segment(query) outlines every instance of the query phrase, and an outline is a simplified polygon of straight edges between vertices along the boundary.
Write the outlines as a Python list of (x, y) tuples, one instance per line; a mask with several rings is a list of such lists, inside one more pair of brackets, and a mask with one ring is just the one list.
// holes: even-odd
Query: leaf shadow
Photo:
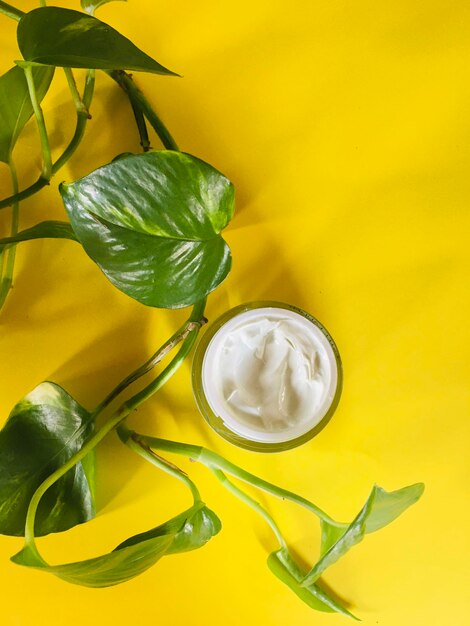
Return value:
[[(265, 551), (269, 554), (276, 548), (273, 541), (272, 531), (268, 529), (261, 519), (255, 530), (257, 538)], [(338, 593), (321, 577), (316, 583), (322, 591), (326, 593), (337, 602), (348, 610), (352, 610), (355, 606), (353, 602)], [(298, 565), (304, 572), (308, 572), (312, 566), (297, 549), (289, 545), (289, 552)], [(268, 512), (270, 508), (269, 502), (265, 495), (260, 493), (256, 498)]]
[[(149, 325), (150, 319), (147, 312), (144, 308), (141, 313), (115, 327), (76, 353), (50, 374), (50, 379), (64, 387), (81, 404), (90, 409), (98, 404), (109, 391), (131, 371), (140, 365), (149, 356), (145, 332)], [(133, 463), (133, 456), (123, 454), (122, 444), (116, 436), (106, 437), (98, 449), (98, 473), (99, 477), (98, 500), (98, 509), (101, 510), (110, 504), (121, 490), (123, 485), (138, 471), (138, 464)], [(122, 337), (126, 337), (125, 350), (117, 357), (115, 345), (123, 345)]]
[[(311, 293), (306, 294), (301, 285), (296, 282), (294, 275), (289, 269), (289, 265), (285, 259), (285, 252), (282, 247), (270, 242), (269, 249), (260, 249), (252, 263), (239, 271), (235, 265), (232, 279), (238, 286), (238, 303), (262, 300), (269, 300), (289, 303), (301, 307), (311, 307), (312, 297)], [(274, 258), (276, 262), (269, 261)], [(261, 280), (257, 277), (261, 276)]]
[[(72, 158), (67, 165), (71, 180), (76, 180), (86, 175), (95, 169), (109, 162), (118, 155), (125, 152), (141, 153), (142, 149), (130, 105), (125, 95), (115, 83), (105, 76), (107, 82), (104, 86), (97, 82), (94, 99), (100, 104), (96, 107), (92, 106), (90, 110), (91, 118), (79, 148), (82, 153), (86, 155), (86, 159), (80, 158)], [(112, 111), (113, 124), (109, 124), (109, 115), (106, 115), (106, 111)]]
[[(341, 605), (349, 610), (355, 609), (355, 604), (349, 600), (340, 595), (321, 577), (316, 583), (320, 588), (322, 590), (330, 596), (337, 602)], [(289, 551), (295, 560), (302, 569), (307, 573), (311, 568), (311, 566), (299, 552), (295, 548), (289, 547)]]
[[(212, 446), (211, 430), (207, 428), (203, 417), (198, 411), (193, 399), (189, 400), (179, 396), (163, 388), (146, 404), (148, 411), (143, 408), (139, 408), (132, 420), (133, 426), (139, 432), (156, 436), (165, 437), (165, 432), (171, 431), (178, 437), (190, 427), (192, 431), (196, 431), (198, 445)], [(159, 407), (166, 407), (165, 415), (162, 419), (154, 420), (159, 413)], [(193, 440), (186, 443), (194, 443)], [(191, 376), (189, 371), (187, 377)]]

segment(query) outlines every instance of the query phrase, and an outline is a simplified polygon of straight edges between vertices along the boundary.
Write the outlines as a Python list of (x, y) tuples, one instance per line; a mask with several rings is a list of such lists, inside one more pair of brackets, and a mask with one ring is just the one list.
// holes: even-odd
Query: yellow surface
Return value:
[[(194, 408), (189, 381), (189, 365), (132, 419), (142, 430), (209, 446), (264, 477), (304, 494), (339, 519), (350, 519), (360, 509), (374, 481), (390, 490), (422, 479), (427, 485), (422, 501), (391, 526), (368, 538), (325, 575), (325, 581), (367, 625), (393, 626), (468, 625), (468, 423), (469, 118), (469, 9), (467, 1), (396, 2), (291, 0), (179, 1), (132, 0), (103, 6), (99, 14), (162, 63), (184, 75), (184, 80), (142, 75), (136, 77), (185, 150), (212, 163), (232, 179), (237, 187), (238, 212), (226, 235), (235, 259), (232, 274), (209, 300), (208, 315), (211, 319), (240, 302), (271, 298), (297, 304), (320, 318), (335, 338), (344, 361), (345, 389), (337, 415), (317, 438), (300, 449), (276, 455), (257, 455), (231, 447), (210, 431)], [(92, 590), (70, 586), (54, 578), (13, 565), (7, 560), (22, 544), (18, 538), (0, 538), (1, 626), (166, 624), (176, 626), (299, 626), (347, 623), (345, 618), (312, 612), (268, 572), (264, 560), (276, 544), (263, 522), (219, 487), (203, 468), (183, 462), (224, 524), (223, 532), (201, 551), (165, 559), (144, 575), (118, 588)], [(0, 320), (0, 392), (3, 422), (14, 403), (44, 378), (62, 384), (86, 406), (91, 407), (180, 324), (186, 313), (149, 310), (118, 293), (74, 243), (36, 242), (21, 246), (15, 287)], [(112, 437), (99, 448), (100, 514), (96, 520), (61, 536), (44, 539), (40, 546), (52, 562), (80, 559), (108, 549), (127, 536), (165, 519), (189, 503), (185, 489), (142, 463)], [(65, 216), (55, 187), (60, 180), (76, 178), (125, 150), (139, 150), (128, 103), (105, 76), (99, 78), (92, 122), (80, 152), (42, 195), (24, 203), (22, 225)], [(261, 497), (303, 559), (314, 559), (318, 532), (315, 520), (293, 506)], [(44, 105), (55, 154), (71, 134), (74, 114), (61, 76)], [(16, 153), (24, 183), (35, 178), (39, 164), (34, 124), (30, 124)], [(0, 15), (3, 71), (17, 55), (13, 23)], [(8, 193), (7, 172), (1, 169), (1, 196)], [(27, 10), (36, 3), (16, 2)], [(58, 3), (75, 8), (79, 1)]]

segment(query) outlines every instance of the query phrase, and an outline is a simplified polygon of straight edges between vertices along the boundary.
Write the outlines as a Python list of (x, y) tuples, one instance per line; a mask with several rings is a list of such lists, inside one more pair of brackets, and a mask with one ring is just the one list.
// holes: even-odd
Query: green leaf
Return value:
[(348, 528), (348, 524), (338, 524), (338, 526), (335, 526), (321, 519), (321, 542), (320, 555), (323, 556), (339, 539), (345, 532)]
[(321, 557), (305, 578), (302, 585), (309, 585), (315, 582), (327, 568), (338, 560), (355, 545), (361, 541), (366, 534), (374, 532), (389, 524), (393, 521), (422, 496), (424, 486), (421, 482), (392, 492), (387, 492), (379, 486), (375, 486), (361, 511), (351, 523), (340, 528), (334, 527), (327, 523), (322, 521), (322, 536)]
[(188, 510), (175, 517), (163, 524), (149, 531), (134, 536), (119, 545), (116, 549), (121, 549), (149, 539), (168, 534), (175, 534), (174, 540), (168, 551), (168, 554), (190, 551), (201, 547), (206, 543), (221, 530), (221, 522), (215, 513), (208, 508), (200, 501)]
[[(81, 0), (81, 5), (82, 9), (90, 14), (94, 13), (96, 9), (103, 5), (116, 0)], [(128, 1), (126, 0), (118, 0), (121, 1)]]
[(356, 619), (358, 619), (336, 600), (331, 597), (316, 584), (312, 584), (307, 586), (302, 586), (301, 583), (305, 576), (305, 574), (290, 555), (285, 549), (281, 549), (272, 553), (268, 558), (268, 566), (272, 573), (284, 583), (304, 602), (313, 609), (319, 611), (332, 613), (333, 612)]
[(229, 180), (207, 163), (189, 155), (172, 151), (156, 151), (122, 158), (99, 169), (71, 185), (61, 184), (60, 189), (74, 232), (87, 253), (99, 266), (112, 283), (129, 296), (149, 306), (168, 308), (176, 308), (190, 305), (206, 296), (223, 280), (230, 270), (231, 258), (229, 249), (219, 233), (229, 222), (233, 214), (233, 187)]
[(54, 238), (67, 239), (77, 241), (76, 237), (69, 223), (65, 222), (51, 220), (42, 222), (30, 228), (24, 230), (13, 236), (0, 239), (0, 251), (2, 250), (3, 246), (11, 244), (35, 239), (50, 238)]
[[(90, 414), (59, 386), (48, 381), (39, 385), (14, 407), (4, 427), (0, 432), (0, 534), (23, 536), (27, 510), (31, 497), (42, 482), (76, 453), (93, 434), (93, 425)], [(93, 517), (95, 513), (94, 488), (94, 456), (90, 455), (87, 459), (78, 464), (49, 489), (41, 500), (36, 519), (35, 534), (40, 535), (66, 530)]]
[(200, 501), (188, 510), (165, 523), (151, 530), (132, 537), (119, 545), (110, 553), (94, 558), (75, 563), (52, 566), (48, 565), (27, 546), (20, 552), (12, 557), (12, 561), (18, 564), (39, 569), (51, 573), (68, 582), (89, 587), (106, 587), (124, 582), (142, 573), (152, 566), (162, 557), (173, 553), (191, 550), (201, 547), (220, 530), (220, 520)]
[[(20, 67), (15, 66), (0, 77), (0, 161), (7, 163), (10, 161), (12, 151), (20, 133), (33, 113), (33, 109), (24, 72)], [(39, 103), (43, 99), (48, 90), (54, 74), (54, 67), (32, 67), (32, 73)]]
[(20, 50), (25, 60), (31, 62), (62, 67), (100, 69), (109, 70), (124, 69), (170, 75), (176, 75), (136, 47), (132, 42), (108, 25), (96, 18), (78, 11), (56, 7), (42, 7), (25, 14), (19, 22), (17, 36)]
[(32, 567), (55, 575), (65, 581), (74, 584), (90, 587), (106, 587), (122, 583), (144, 572), (156, 563), (160, 558), (166, 554), (174, 538), (174, 535), (163, 535), (138, 544), (97, 557), (79, 562), (53, 566), (45, 564), (27, 547), (11, 558), (14, 563), (28, 567)]

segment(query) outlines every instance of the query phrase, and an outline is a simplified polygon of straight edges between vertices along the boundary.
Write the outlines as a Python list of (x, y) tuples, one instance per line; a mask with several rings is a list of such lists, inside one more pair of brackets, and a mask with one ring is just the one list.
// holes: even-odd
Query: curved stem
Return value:
[(163, 471), (184, 483), (190, 490), (195, 504), (201, 501), (200, 494), (195, 484), (181, 469), (159, 456), (153, 451), (136, 435), (127, 436), (128, 430), (124, 425), (118, 426), (118, 434), (122, 441), (134, 452), (149, 462)]
[[(6, 248), (3, 252), (6, 256), (6, 262), (5, 271), (1, 278), (0, 289), (0, 311), (2, 308), (12, 285), (15, 259), (16, 253), (16, 244), (12, 244)], [(14, 237), (18, 233), (19, 219), (19, 203), (15, 202), (12, 206), (12, 215), (10, 236)], [(9, 165), (11, 176), (13, 194), (17, 193), (18, 189), (18, 180), (15, 166), (11, 158), (8, 165)]]
[(136, 85), (129, 74), (121, 70), (105, 71), (124, 91), (127, 95), (132, 105), (140, 109), (156, 132), (162, 143), (165, 148), (171, 150), (179, 150), (178, 146), (168, 129), (156, 113), (140, 89)]
[(0, 0), (0, 13), (1, 13), (15, 20), (15, 21), (19, 21), (24, 14), (24, 12), (10, 5), (5, 2)]
[(34, 535), (34, 524), (38, 506), (41, 499), (45, 492), (68, 471), (72, 468), (97, 446), (107, 434), (113, 430), (119, 423), (127, 417), (133, 409), (125, 403), (118, 412), (104, 425), (95, 434), (86, 444), (63, 465), (42, 482), (33, 495), (29, 504), (26, 518), (25, 531), (25, 544), (34, 549), (35, 544)]
[(278, 526), (270, 514), (254, 499), (243, 491), (227, 478), (225, 474), (220, 469), (214, 468), (210, 468), (211, 470), (224, 487), (263, 517), (275, 535), (280, 545), (280, 547), (286, 550), (288, 549), (287, 544)]
[(42, 178), (49, 180), (51, 178), (52, 172), (52, 161), (49, 141), (42, 109), (37, 98), (37, 97), (31, 65), (26, 64), (22, 66), (24, 71), (32, 104), (36, 119), (41, 142), (43, 158)]
[[(95, 78), (95, 74), (94, 70), (88, 70), (87, 73), (83, 97), (82, 100), (85, 110), (77, 111), (77, 119), (76, 126), (73, 137), (62, 154), (52, 165), (51, 175), (56, 174), (71, 157), (76, 150), (82, 139), (89, 116), (88, 111), (93, 97)], [(49, 184), (50, 180), (41, 175), (36, 182), (27, 188), (11, 196), (0, 201), (0, 209), (8, 207), (14, 202), (23, 200), (33, 195)]]
[(201, 446), (196, 446), (149, 436), (138, 435), (149, 447), (170, 452), (185, 456), (206, 465), (209, 469), (216, 468), (242, 481), (284, 500), (289, 500), (305, 508), (314, 514), (322, 520), (334, 526), (342, 526), (342, 524), (334, 520), (325, 512), (317, 506), (308, 500), (297, 494), (277, 486), (251, 473), (232, 463), (220, 455)]
[(98, 415), (131, 384), (150, 371), (179, 343), (185, 339), (191, 331), (198, 330), (206, 321), (203, 316), (206, 300), (204, 299), (194, 305), (191, 315), (185, 323), (141, 366), (121, 381), (106, 397), (96, 408), (93, 412), (94, 418)]
[(63, 68), (72, 97), (77, 112), (85, 112), (88, 118), (89, 114), (82, 100), (78, 91), (75, 79), (71, 68)]
[(180, 349), (167, 368), (153, 381), (142, 390), (136, 394), (129, 400), (134, 406), (136, 408), (152, 396), (179, 368), (190, 352), (196, 340), (199, 331), (200, 325), (196, 325), (191, 328), (183, 342)]
[(88, 70), (86, 75), (84, 91), (81, 101), (82, 104), (77, 107), (77, 118), (75, 131), (68, 145), (62, 154), (52, 166), (52, 175), (56, 174), (71, 157), (78, 147), (83, 137), (87, 123), (90, 118), (89, 110), (93, 98), (95, 81), (95, 70)]
[[(104, 437), (122, 422), (146, 399), (162, 387), (183, 362), (195, 340), (199, 327), (192, 329), (175, 356), (150, 385), (146, 387), (144, 391), (152, 389), (142, 397), (142, 393), (136, 394), (125, 402), (121, 407), (79, 451), (75, 454), (62, 466), (41, 483), (31, 498), (27, 512), (25, 530), (25, 544), (41, 558), (35, 546), (34, 529), (35, 519), (39, 503), (45, 492), (69, 470), (80, 461), (100, 443)], [(199, 315), (205, 304), (205, 300), (194, 306), (192, 316)]]
[(11, 206), (15, 202), (19, 202), (33, 195), (49, 184), (49, 180), (45, 179), (42, 175), (33, 184), (21, 191), (16, 194), (0, 200), (0, 209), (2, 209)]

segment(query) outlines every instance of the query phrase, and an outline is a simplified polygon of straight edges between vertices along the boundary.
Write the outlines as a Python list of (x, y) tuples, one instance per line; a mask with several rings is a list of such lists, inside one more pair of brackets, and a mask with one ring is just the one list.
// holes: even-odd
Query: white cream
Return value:
[(327, 337), (318, 326), (300, 314), (284, 308), (265, 307), (248, 310), (237, 315), (222, 326), (213, 336), (205, 352), (202, 368), (202, 383), (205, 396), (213, 412), (221, 418), (227, 428), (243, 438), (258, 442), (277, 443), (292, 440), (308, 432), (318, 424), (327, 412), (335, 395), (338, 379), (337, 363), (334, 352)]

